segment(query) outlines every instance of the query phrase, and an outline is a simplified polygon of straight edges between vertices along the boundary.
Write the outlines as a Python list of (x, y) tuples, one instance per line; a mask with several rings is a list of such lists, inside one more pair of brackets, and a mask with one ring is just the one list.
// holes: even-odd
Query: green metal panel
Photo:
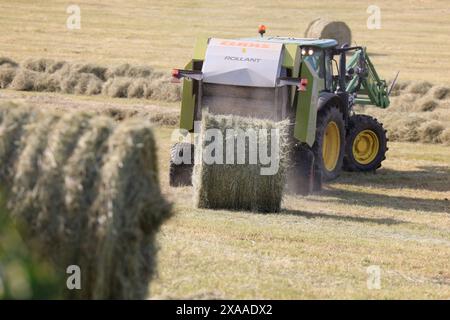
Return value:
[(196, 60), (204, 60), (208, 43), (209, 39), (210, 38), (205, 37), (201, 37), (197, 39), (196, 42), (194, 49), (194, 54), (193, 59)]
[(288, 44), (284, 45), (284, 56), (282, 66), (285, 68), (293, 69), (296, 61), (296, 58), (298, 46), (294, 44)]
[[(183, 79), (182, 96), (181, 106), (180, 123), (180, 128), (185, 129), (190, 131), (193, 130), (194, 115), (195, 109), (195, 96), (193, 92), (193, 80)], [(192, 70), (193, 66), (193, 61), (190, 61), (185, 67), (186, 70)]]
[(311, 146), (314, 144), (316, 131), (317, 109), (319, 89), (319, 83), (320, 79), (309, 62), (307, 61), (303, 61), (301, 69), (301, 78), (306, 78), (308, 81), (307, 91), (300, 91), (298, 95), (297, 104), (296, 121), (294, 131), (294, 137), (298, 139), (300, 142), (304, 142)]
[[(193, 91), (194, 84), (193, 80), (183, 79), (182, 92), (181, 110), (180, 119), (180, 128), (185, 129), (191, 131), (193, 130), (195, 109), (196, 97)], [(187, 70), (193, 70), (193, 65), (194, 61), (200, 61), (204, 60), (206, 52), (208, 42), (209, 38), (205, 37), (197, 39), (194, 49), (194, 53), (193, 60), (186, 65), (185, 68)]]
[[(390, 103), (387, 93), (387, 86), (385, 80), (381, 80), (376, 70), (365, 50), (355, 52), (348, 62), (346, 68), (348, 70), (357, 66), (362, 54), (367, 68), (367, 77), (362, 80), (360, 89), (357, 93), (358, 96), (354, 103), (363, 104), (369, 104), (384, 108), (388, 107)], [(355, 76), (347, 85), (346, 90), (348, 92), (355, 92), (358, 81), (358, 77)]]

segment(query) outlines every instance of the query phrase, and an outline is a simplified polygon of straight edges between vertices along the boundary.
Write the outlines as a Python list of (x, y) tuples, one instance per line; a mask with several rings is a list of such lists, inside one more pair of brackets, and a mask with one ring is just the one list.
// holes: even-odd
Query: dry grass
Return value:
[(96, 95), (102, 93), (113, 98), (144, 98), (154, 100), (162, 100), (172, 102), (181, 100), (181, 86), (171, 83), (169, 75), (159, 72), (155, 72), (151, 67), (143, 66), (133, 66), (126, 64), (115, 67), (108, 67), (92, 64), (79, 64), (40, 58), (27, 60), (20, 66), (5, 58), (0, 58), (0, 88), (9, 88), (21, 91), (56, 92), (83, 95)]
[[(392, 78), (397, 70), (401, 70), (400, 80), (425, 80), (435, 83), (450, 84), (450, 80), (444, 70), (450, 69), (450, 44), (447, 40), (450, 23), (447, 14), (448, 4), (447, 0), (416, 1), (402, 0), (396, 1), (380, 0), (375, 4), (381, 8), (381, 30), (367, 30), (367, 3), (355, 0), (331, 3), (324, 0), (313, 2), (268, 1), (263, 3), (255, 0), (234, 0), (231, 6), (228, 1), (213, 1), (201, 0), (194, 3), (184, 0), (172, 1), (169, 7), (165, 1), (157, 0), (151, 2), (140, 0), (123, 1), (113, 0), (100, 4), (87, 0), (76, 1), (81, 9), (82, 19), (81, 30), (68, 30), (65, 26), (68, 16), (66, 12), (67, 2), (62, 0), (47, 1), (39, 0), (32, 3), (21, 0), (3, 1), (0, 16), (2, 54), (19, 61), (32, 57), (39, 57), (82, 62), (89, 61), (104, 65), (117, 65), (125, 63), (156, 66), (162, 70), (170, 70), (175, 67), (183, 67), (192, 55), (195, 40), (198, 36), (239, 37), (257, 36), (257, 26), (263, 22), (268, 28), (266, 35), (303, 36), (309, 22), (319, 17), (345, 22), (351, 27), (354, 43), (367, 46), (377, 70), (385, 78)], [(418, 48), (418, 44), (423, 48), (440, 48), (422, 53)], [(183, 21), (182, 27), (178, 21)]]
[(97, 299), (142, 299), (147, 297), (149, 282), (155, 271), (157, 246), (154, 240), (160, 226), (170, 215), (171, 206), (160, 193), (155, 140), (150, 122), (134, 119), (115, 124), (111, 118), (97, 117), (92, 113), (67, 112), (63, 115), (39, 112), (36, 108), (24, 108), (12, 105), (0, 105), (0, 157), (2, 164), (0, 175), (0, 185), (8, 198), (8, 210), (16, 222), (25, 241), (37, 255), (50, 261), (58, 273), (64, 273), (68, 265), (79, 265), (82, 271), (82, 291), (64, 291), (67, 298)]
[[(198, 160), (194, 166), (193, 181), (195, 193), (194, 200), (195, 206), (201, 208), (239, 210), (244, 210), (262, 212), (278, 212), (280, 209), (282, 197), (286, 180), (286, 171), (289, 164), (288, 157), (289, 142), (287, 121), (276, 123), (272, 121), (234, 116), (204, 114), (198, 145), (196, 149)], [(211, 155), (208, 150), (210, 142), (207, 136), (207, 130), (219, 130), (223, 138), (219, 143), (223, 143), (222, 164), (206, 164), (205, 156)], [(259, 156), (251, 163), (254, 154), (261, 154), (260, 147), (269, 155), (275, 143), (278, 147), (278, 156), (271, 154), (272, 161), (278, 163), (278, 170), (270, 175), (262, 175), (261, 171), (268, 167)], [(251, 143), (245, 136), (245, 130), (252, 130), (255, 134), (253, 145), (257, 147), (251, 155), (250, 148)], [(274, 142), (271, 135), (271, 129), (278, 129), (278, 141)], [(245, 152), (240, 153), (238, 145), (244, 139)], [(232, 137), (227, 135), (227, 130), (241, 130)], [(232, 163), (226, 163), (229, 154), (233, 155)], [(263, 130), (267, 135), (265, 140), (260, 135)], [(233, 148), (229, 145), (232, 140)]]
[(388, 131), (389, 138), (393, 141), (399, 141), (450, 144), (449, 136), (444, 130), (450, 127), (450, 86), (434, 85), (428, 82), (401, 82), (396, 84), (392, 94), (390, 107), (385, 110), (372, 107), (356, 107), (358, 112), (371, 114), (381, 120)]
[[(158, 128), (157, 133), (163, 190), (175, 203), (175, 217), (163, 226), (160, 236), (159, 276), (151, 285), (151, 292), (158, 298), (251, 298), (298, 299), (310, 298), (379, 299), (450, 298), (450, 274), (447, 266), (450, 256), (450, 149), (441, 145), (402, 143), (391, 143), (387, 158), (378, 174), (346, 173), (335, 182), (327, 185), (322, 193), (304, 197), (286, 195), (280, 214), (253, 214), (220, 210), (193, 209), (192, 204), (192, 187), (172, 189), (168, 184), (168, 164), (171, 130)], [(381, 290), (367, 289), (367, 266), (378, 265), (381, 269)]]
[(120, 99), (101, 96), (66, 95), (58, 93), (28, 92), (20, 92), (12, 90), (3, 90), (0, 97), (0, 101), (5, 102), (11, 101), (20, 105), (33, 105), (42, 110), (54, 111), (60, 113), (64, 113), (68, 110), (73, 110), (90, 112), (111, 117), (119, 121), (130, 118), (135, 118), (148, 120), (156, 124), (166, 126), (177, 126), (179, 121), (179, 108), (171, 105), (158, 102), (159, 106), (145, 100), (137, 99)]

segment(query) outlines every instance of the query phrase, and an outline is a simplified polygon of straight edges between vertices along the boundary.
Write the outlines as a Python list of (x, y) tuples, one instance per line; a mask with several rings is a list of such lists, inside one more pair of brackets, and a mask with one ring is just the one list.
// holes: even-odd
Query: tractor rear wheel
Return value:
[[(177, 143), (172, 146), (171, 150), (170, 161), (170, 167), (169, 182), (170, 186), (175, 187), (188, 186), (192, 185), (192, 177), (194, 158), (194, 148), (192, 144), (188, 143)], [(190, 152), (191, 154), (189, 163), (185, 163), (185, 161), (183, 161), (185, 152)]]
[(381, 124), (373, 117), (365, 115), (355, 115), (349, 118), (349, 122), (346, 140), (346, 151), (344, 159), (344, 170), (349, 171), (374, 171), (380, 167), (383, 160), (385, 160), (385, 154), (388, 149), (387, 144), (386, 131)]
[(338, 177), (341, 171), (343, 162), (345, 146), (345, 128), (343, 115), (339, 109), (335, 106), (330, 105), (319, 111), (317, 118), (316, 140), (312, 148), (315, 158), (315, 170), (321, 174), (324, 181), (329, 181)]

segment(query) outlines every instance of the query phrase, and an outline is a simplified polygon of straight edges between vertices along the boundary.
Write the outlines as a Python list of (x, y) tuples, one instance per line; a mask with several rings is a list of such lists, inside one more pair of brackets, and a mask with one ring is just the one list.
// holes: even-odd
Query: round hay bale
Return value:
[[(27, 235), (28, 239), (36, 240), (40, 247), (49, 252), (49, 258), (56, 264), (61, 267), (60, 262), (71, 258), (72, 251), (65, 246), (67, 239), (74, 237), (77, 230), (72, 229), (66, 225), (67, 217), (67, 211), (64, 201), (64, 177), (62, 169), (75, 148), (80, 137), (86, 129), (90, 115), (83, 113), (67, 113), (55, 124), (53, 130), (47, 133), (44, 149), (34, 149), (40, 152), (38, 164), (39, 166), (35, 172), (28, 172), (34, 176), (35, 182), (34, 187), (28, 191), (27, 197), (28, 201), (15, 208), (15, 201), (9, 203), (15, 217), (29, 226)], [(19, 219), (25, 216), (30, 218), (26, 219)], [(14, 187), (20, 188), (21, 184)], [(17, 182), (26, 180), (23, 178)]]
[(110, 138), (108, 143), (109, 153), (101, 171), (101, 183), (94, 211), (101, 223), (97, 232), (106, 240), (99, 243), (97, 254), (98, 259), (96, 265), (98, 271), (93, 298), (122, 299), (142, 299), (148, 295), (148, 284), (154, 273), (156, 263), (155, 256), (157, 249), (155, 242), (155, 237), (160, 226), (170, 215), (171, 207), (162, 196), (159, 188), (158, 167), (156, 156), (156, 147), (153, 133), (149, 124), (143, 121), (127, 120), (120, 125)]
[(339, 47), (345, 44), (351, 45), (352, 40), (352, 36), (351, 31), (349, 27), (345, 22), (337, 21), (330, 21), (322, 18), (318, 18), (310, 23), (305, 32), (305, 37), (310, 38), (329, 39), (333, 39), (337, 40)]
[(16, 160), (20, 153), (23, 146), (21, 142), (22, 138), (25, 133), (25, 126), (36, 117), (36, 113), (31, 111), (26, 108), (20, 108), (8, 106), (4, 106), (2, 112), (2, 121), (0, 127), (0, 185), (10, 182), (14, 174), (16, 162)]
[[(154, 273), (157, 247), (155, 237), (160, 225), (170, 216), (171, 206), (162, 196), (159, 186), (155, 139), (148, 121), (137, 120), (127, 121), (117, 124), (110, 118), (93, 116), (83, 113), (70, 113), (61, 117), (56, 114), (38, 113), (24, 130), (26, 134), (18, 135), (16, 127), (10, 128), (12, 124), (23, 118), (25, 109), (12, 110), (0, 107), (0, 158), (13, 158), (11, 149), (21, 150), (14, 178), (6, 185), (15, 191), (10, 195), (8, 205), (25, 240), (38, 255), (51, 261), (57, 272), (63, 274), (68, 265), (79, 265), (82, 271), (82, 290), (65, 291), (66, 298), (98, 299), (143, 299), (147, 297), (149, 281)], [(9, 141), (17, 141), (19, 136), (27, 137), (19, 139), (24, 147), (16, 147)], [(6, 183), (2, 176), (1, 182)]]
[[(204, 114), (202, 121), (202, 127), (199, 141), (195, 148), (196, 160), (194, 167), (193, 182), (195, 192), (194, 203), (199, 208), (242, 210), (265, 212), (276, 212), (280, 211), (283, 192), (286, 180), (286, 170), (288, 166), (288, 125), (287, 121), (276, 123), (269, 120), (264, 120), (234, 116), (227, 116)], [(249, 138), (245, 138), (245, 132), (240, 130), (251, 130), (257, 133), (271, 129), (279, 129), (279, 154), (273, 156), (277, 158), (279, 167), (276, 173), (272, 175), (262, 175), (261, 171), (264, 166), (261, 162), (251, 163), (250, 159), (255, 155), (251, 150), (259, 150), (262, 146), (261, 136), (251, 143)], [(202, 159), (208, 143), (205, 135), (208, 129), (219, 130), (223, 138), (221, 142), (223, 147), (222, 164), (207, 164)], [(240, 139), (244, 139), (245, 151), (239, 150), (237, 146)], [(232, 129), (238, 134), (231, 137), (227, 136), (227, 130)], [(228, 141), (233, 141), (233, 150), (226, 150)], [(232, 163), (226, 163), (228, 153), (233, 155)], [(270, 133), (269, 131), (267, 145), (271, 148)], [(243, 155), (246, 160), (241, 164), (238, 159)]]
[(35, 200), (35, 188), (37, 181), (41, 174), (41, 164), (43, 160), (43, 155), (46, 148), (49, 134), (53, 129), (54, 125), (59, 121), (60, 117), (58, 114), (49, 113), (45, 115), (42, 114), (38, 115), (35, 121), (27, 126), (27, 130), (26, 143), (18, 159), (14, 177), (12, 192), (10, 200), (11, 213), (15, 216), (25, 221), (34, 221), (34, 211), (28, 210), (32, 205)]

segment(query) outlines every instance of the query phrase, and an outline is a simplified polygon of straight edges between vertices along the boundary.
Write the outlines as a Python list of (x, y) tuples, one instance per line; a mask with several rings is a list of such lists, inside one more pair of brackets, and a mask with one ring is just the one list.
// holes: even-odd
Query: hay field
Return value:
[[(115, 64), (126, 63), (156, 66), (166, 71), (174, 67), (182, 67), (191, 56), (195, 38), (199, 36), (232, 37), (257, 36), (257, 26), (262, 23), (268, 26), (268, 35), (302, 36), (310, 21), (318, 17), (345, 20), (353, 30), (353, 38), (356, 43), (367, 46), (375, 64), (385, 78), (392, 78), (397, 70), (401, 70), (401, 80), (426, 80), (436, 83), (450, 84), (450, 78), (443, 70), (450, 70), (450, 43), (447, 38), (450, 33), (449, 6), (446, 0), (417, 1), (404, 0), (394, 1), (380, 0), (375, 3), (354, 0), (330, 2), (325, 0), (313, 1), (269, 1), (263, 2), (251, 0), (216, 1), (200, 0), (196, 1), (178, 0), (168, 2), (161, 0), (132, 0), (124, 2), (119, 0), (98, 1), (82, 0), (74, 2), (81, 7), (81, 30), (68, 30), (66, 26), (68, 2), (63, 0), (44, 1), (0, 0), (1, 55), (21, 61), (33, 57), (39, 57), (84, 62)], [(369, 15), (366, 11), (370, 4), (377, 4), (381, 10), (381, 30), (368, 30), (366, 24)]]
[[(217, 210), (193, 209), (191, 187), (173, 189), (168, 185), (170, 134), (177, 120), (178, 104), (137, 99), (120, 99), (103, 96), (86, 96), (0, 90), (0, 100), (30, 103), (44, 109), (54, 109), (62, 112), (66, 109), (94, 110), (119, 120), (130, 117), (144, 117), (163, 126), (155, 129), (158, 148), (160, 179), (164, 195), (174, 202), (174, 216), (162, 229), (158, 237), (161, 248), (158, 258), (158, 274), (150, 289), (152, 298), (392, 298), (450, 298), (450, 148), (444, 145), (401, 142), (390, 143), (390, 150), (381, 170), (376, 175), (344, 174), (339, 180), (326, 186), (324, 193), (303, 197), (286, 196), (280, 214), (265, 215)], [(367, 8), (372, 2), (349, 1), (331, 2), (323, 0), (312, 2), (238, 0), (231, 3), (227, 1), (195, 1), (177, 0), (169, 2), (160, 0), (100, 1), (77, 0), (82, 9), (82, 30), (70, 31), (65, 27), (67, 2), (59, 0), (48, 1), (0, 0), (0, 19), (2, 47), (0, 55), (22, 62), (29, 58), (47, 58), (81, 63), (149, 65), (165, 72), (174, 67), (181, 67), (190, 58), (196, 36), (234, 37), (255, 35), (258, 24), (265, 23), (271, 35), (302, 36), (309, 22), (319, 16), (344, 20), (351, 26), (356, 43), (366, 45), (379, 73), (387, 79), (392, 78), (397, 70), (401, 70), (400, 80), (425, 80), (438, 85), (450, 85), (450, 78), (444, 70), (450, 70), (450, 21), (448, 17), (450, 10), (447, 0), (415, 1), (376, 1), (382, 11), (382, 30), (366, 30)], [(381, 290), (367, 289), (367, 266), (378, 265), (381, 269)], [(394, 116), (404, 114), (399, 108)], [(376, 109), (375, 113), (390, 112)]]
[[(322, 193), (306, 197), (286, 196), (280, 214), (261, 214), (220, 210), (193, 209), (192, 187), (174, 189), (168, 186), (168, 166), (171, 129), (162, 128), (157, 131), (163, 192), (175, 203), (175, 217), (162, 227), (159, 237), (160, 244), (158, 276), (151, 285), (152, 298), (267, 298), (284, 299), (327, 298), (362, 299), (373, 298), (390, 299), (435, 298), (450, 299), (450, 148), (439, 145), (404, 143), (391, 143), (387, 158), (378, 174), (346, 173), (335, 182), (327, 185)], [(366, 284), (368, 277), (366, 270), (371, 264), (381, 267), (381, 290), (369, 290)]]

